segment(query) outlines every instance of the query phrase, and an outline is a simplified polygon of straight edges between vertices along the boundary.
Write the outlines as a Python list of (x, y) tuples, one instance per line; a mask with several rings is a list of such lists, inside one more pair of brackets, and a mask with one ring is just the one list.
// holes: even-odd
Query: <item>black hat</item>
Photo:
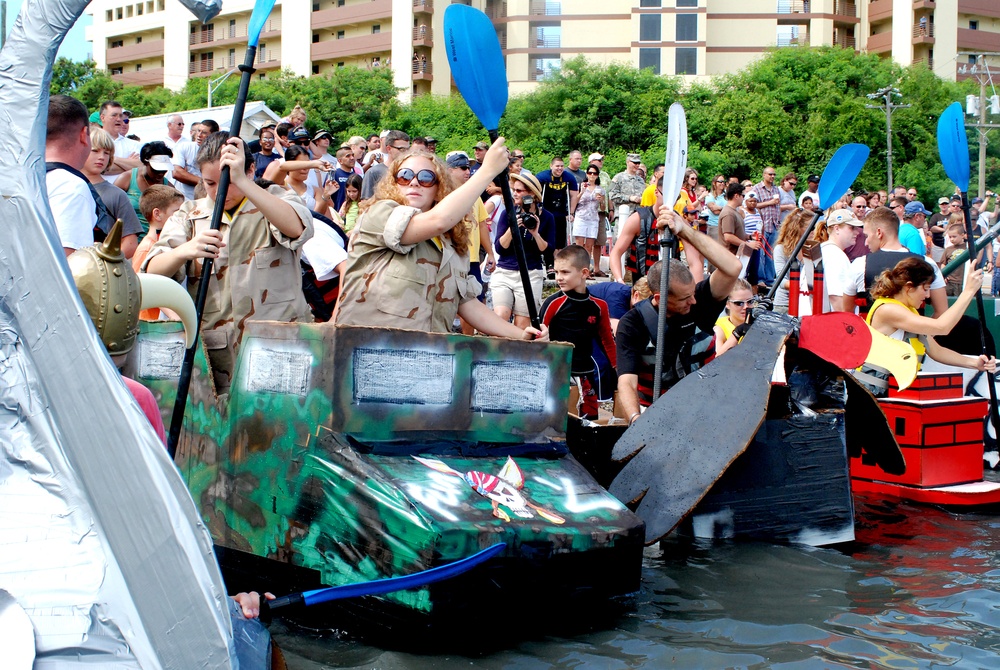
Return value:
[(819, 183), (820, 179), (821, 178), (817, 175), (813, 174), (814, 175), (809, 175), (807, 179), (807, 183)]

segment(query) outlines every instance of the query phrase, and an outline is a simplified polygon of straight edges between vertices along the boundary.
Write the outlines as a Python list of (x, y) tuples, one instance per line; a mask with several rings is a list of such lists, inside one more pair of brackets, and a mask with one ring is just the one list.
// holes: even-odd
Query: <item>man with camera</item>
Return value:
[(495, 248), (497, 255), (497, 267), (490, 279), (490, 289), (495, 313), (504, 319), (510, 319), (513, 314), (514, 324), (522, 328), (530, 325), (528, 306), (522, 284), (513, 242), (513, 234), (519, 234), (522, 238), (531, 286), (532, 296), (536, 310), (540, 305), (545, 274), (543, 267), (543, 253), (555, 245), (555, 221), (551, 213), (540, 207), (542, 191), (539, 181), (532, 175), (523, 172), (509, 176), (514, 204), (516, 225), (512, 228), (506, 211), (501, 214), (497, 226)]

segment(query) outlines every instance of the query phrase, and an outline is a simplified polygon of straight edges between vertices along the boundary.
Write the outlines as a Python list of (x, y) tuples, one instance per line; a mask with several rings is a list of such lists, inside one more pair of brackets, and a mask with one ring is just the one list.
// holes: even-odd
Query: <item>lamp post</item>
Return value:
[(207, 108), (211, 109), (213, 105), (212, 100), (213, 92), (219, 88), (229, 76), (239, 71), (239, 68), (234, 68), (223, 75), (213, 80), (209, 80), (207, 92)]
[(912, 105), (906, 104), (897, 104), (893, 101), (893, 97), (900, 98), (901, 94), (897, 88), (893, 87), (885, 87), (872, 94), (868, 94), (867, 97), (872, 100), (884, 99), (884, 103), (876, 105), (869, 104), (865, 106), (870, 109), (879, 109), (885, 112), (886, 120), (887, 148), (886, 152), (887, 168), (887, 190), (890, 194), (893, 189), (892, 162), (892, 143), (891, 120), (892, 112), (896, 109), (908, 108)]

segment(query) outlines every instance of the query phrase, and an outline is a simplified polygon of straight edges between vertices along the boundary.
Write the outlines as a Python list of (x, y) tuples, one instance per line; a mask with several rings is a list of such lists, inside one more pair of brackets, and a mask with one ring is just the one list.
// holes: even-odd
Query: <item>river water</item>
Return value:
[(421, 669), (495, 668), (538, 670), (549, 668), (779, 668), (795, 670), (829, 668), (1000, 668), (1000, 515), (951, 513), (940, 509), (857, 498), (856, 542), (833, 549), (747, 543), (670, 541), (645, 551), (642, 586), (637, 602), (608, 627), (573, 637), (545, 636), (518, 628), (515, 602), (484, 616), (484, 629), (513, 640), (505, 650), (480, 656), (423, 656), (379, 649), (331, 634), (296, 630), (276, 622), (271, 628), (291, 670), (319, 670), (324, 668)]

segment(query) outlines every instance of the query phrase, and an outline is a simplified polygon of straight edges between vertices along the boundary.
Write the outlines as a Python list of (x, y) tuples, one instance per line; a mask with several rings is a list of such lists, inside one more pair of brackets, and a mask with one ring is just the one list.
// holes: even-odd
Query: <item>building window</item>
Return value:
[(338, 68), (341, 68), (345, 67), (345, 62), (338, 62), (337, 65)]
[(677, 0), (676, 5), (678, 7), (698, 7), (698, 0)]
[(317, 12), (320, 11), (320, 4), (318, 3), (314, 3), (313, 6), (312, 10), (313, 12)]
[(137, 44), (141, 44), (143, 39), (142, 36), (137, 36), (136, 39), (135, 43)]
[(675, 49), (675, 75), (681, 75), (685, 74), (692, 75), (697, 74), (697, 48), (684, 47)]
[(561, 42), (561, 26), (544, 26), (536, 28), (535, 48), (560, 48)]
[(658, 14), (643, 14), (639, 16), (640, 21), (639, 32), (639, 41), (648, 41), (659, 42), (661, 39), (661, 16)]
[(346, 6), (345, 5), (345, 0), (338, 0), (337, 2), (337, 6), (340, 7)]
[(661, 48), (639, 48), (639, 69), (651, 69), (654, 74), (660, 74), (661, 68)]
[(136, 11), (136, 15), (140, 16), (143, 15), (144, 11), (144, 7), (142, 3), (140, 3), (135, 6)]
[(320, 37), (318, 33), (313, 33), (312, 38), (312, 43), (317, 43), (320, 41)]
[(133, 15), (133, 6), (129, 5), (125, 7), (125, 13), (126, 17), (131, 18)]
[(107, 10), (106, 13), (106, 22), (109, 22), (113, 20), (113, 11), (111, 10)]
[(320, 69), (318, 65), (313, 65), (312, 68), (312, 74), (314, 75), (318, 75), (320, 71)]
[(157, 0), (157, 11), (164, 11), (164, 0)]
[(154, 10), (154, 3), (150, 0), (146, 2), (146, 13), (152, 13)]
[(123, 68), (121, 67), (116, 67), (111, 69), (111, 74), (114, 75), (119, 75), (123, 74)]
[(970, 20), (969, 23), (969, 29), (972, 30), (978, 30), (978, 20)]
[(972, 65), (976, 65), (977, 63), (977, 56), (973, 55), (969, 55), (971, 56), (968, 56), (968, 63)]
[(344, 39), (345, 37), (345, 31), (343, 30), (339, 30), (336, 35), (336, 39)]
[(640, 7), (662, 7), (662, 0), (640, 0)]
[(372, 26), (371, 33), (374, 34), (379, 34), (380, 32), (380, 24), (375, 24)]
[(135, 69), (136, 72), (140, 72), (142, 69), (142, 64), (140, 63), (141, 64), (136, 64)]
[(123, 8), (120, 7), (116, 9), (116, 18), (120, 21), (123, 17)]
[(697, 18), (697, 14), (678, 14), (676, 17), (676, 41), (690, 41), (694, 42), (698, 41)]

